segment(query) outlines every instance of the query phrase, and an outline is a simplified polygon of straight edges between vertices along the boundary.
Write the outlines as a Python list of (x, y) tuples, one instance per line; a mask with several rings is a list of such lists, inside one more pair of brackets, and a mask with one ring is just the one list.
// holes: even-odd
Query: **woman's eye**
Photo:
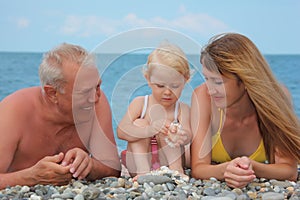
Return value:
[(223, 84), (223, 81), (215, 81), (215, 84), (219, 85)]
[(155, 84), (158, 86), (156, 87), (162, 88), (165, 86), (160, 84), (159, 84)]

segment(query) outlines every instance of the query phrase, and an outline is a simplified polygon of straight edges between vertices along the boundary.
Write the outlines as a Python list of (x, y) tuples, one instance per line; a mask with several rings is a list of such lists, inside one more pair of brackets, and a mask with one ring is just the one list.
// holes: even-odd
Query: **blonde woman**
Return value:
[(181, 49), (175, 45), (168, 43), (163, 43), (148, 56), (147, 66), (144, 75), (153, 94), (136, 97), (130, 104), (126, 113), (120, 123), (117, 130), (119, 138), (128, 141), (127, 153), (123, 154), (123, 162), (127, 167), (131, 175), (140, 175), (156, 169), (160, 166), (165, 165), (170, 167), (170, 169), (178, 171), (185, 177), (183, 169), (184, 162), (182, 161), (183, 147), (191, 141), (192, 135), (190, 127), (190, 110), (189, 106), (179, 101), (183, 89), (190, 76), (190, 69), (185, 55)]
[(293, 110), (289, 93), (276, 79), (266, 61), (255, 45), (245, 36), (234, 33), (229, 33), (214, 37), (208, 45), (201, 51), (201, 63), (203, 67), (203, 72), (206, 82), (195, 89), (192, 97), (191, 114), (191, 124), (194, 137), (191, 150), (191, 159), (192, 177), (203, 179), (214, 177), (220, 180), (225, 180), (229, 187), (244, 187), (256, 177), (263, 177), (268, 179), (297, 180), (297, 163), (300, 159), (300, 130), (299, 121)]

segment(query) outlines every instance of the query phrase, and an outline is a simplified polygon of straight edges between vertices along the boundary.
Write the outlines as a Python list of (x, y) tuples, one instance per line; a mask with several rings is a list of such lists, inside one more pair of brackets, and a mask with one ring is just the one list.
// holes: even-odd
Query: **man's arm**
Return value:
[(63, 154), (55, 155), (57, 156), (46, 157), (36, 163), (32, 163), (23, 164), (30, 167), (23, 169), (19, 166), (14, 169), (15, 163), (20, 162), (16, 156), (17, 150), (21, 151), (19, 145), (22, 141), (24, 128), (29, 127), (25, 124), (24, 116), (27, 116), (24, 112), (24, 103), (19, 96), (12, 95), (0, 102), (0, 173), (0, 190), (8, 186), (23, 185), (48, 184), (64, 184), (71, 180), (71, 175), (68, 167), (64, 167), (58, 164), (64, 156)]
[(93, 125), (93, 129), (92, 134), (90, 140), (90, 151), (92, 155), (93, 159), (93, 164), (92, 170), (88, 177), (89, 179), (93, 179), (100, 178), (107, 176), (119, 176), (121, 167), (116, 143), (112, 126), (112, 116), (109, 103), (102, 90), (99, 100), (96, 104), (95, 110), (96, 108), (97, 121)]
[(0, 173), (0, 189), (3, 189), (9, 186), (21, 185), (25, 185), (32, 186), (38, 184), (44, 184), (63, 185), (68, 184), (71, 179), (72, 179), (72, 175), (69, 171), (69, 167), (64, 167), (59, 164), (62, 160), (64, 156), (62, 152), (60, 154), (52, 156), (47, 156), (40, 160), (38, 163), (31, 167), (21, 170), (13, 172), (7, 173)]

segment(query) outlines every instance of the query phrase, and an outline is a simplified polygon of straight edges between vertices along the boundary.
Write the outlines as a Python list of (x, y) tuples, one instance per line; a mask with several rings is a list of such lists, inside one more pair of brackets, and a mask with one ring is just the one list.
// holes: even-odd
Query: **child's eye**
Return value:
[(171, 87), (174, 89), (176, 89), (180, 87), (180, 85), (172, 85)]
[(155, 85), (159, 88), (163, 88), (164, 86), (165, 85), (157, 84)]

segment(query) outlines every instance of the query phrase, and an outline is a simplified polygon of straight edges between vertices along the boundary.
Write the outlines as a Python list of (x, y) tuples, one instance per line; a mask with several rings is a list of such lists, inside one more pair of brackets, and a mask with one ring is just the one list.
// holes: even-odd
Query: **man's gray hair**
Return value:
[(64, 93), (64, 88), (65, 80), (62, 71), (62, 66), (65, 61), (70, 61), (75, 63), (81, 66), (88, 66), (95, 65), (95, 59), (93, 55), (88, 53), (85, 49), (77, 45), (67, 44), (68, 43), (63, 43), (58, 46), (44, 54), (43, 59), (40, 65), (39, 71), (39, 75), (42, 89), (42, 91), (45, 85), (51, 85), (56, 89), (60, 91), (58, 92)]

